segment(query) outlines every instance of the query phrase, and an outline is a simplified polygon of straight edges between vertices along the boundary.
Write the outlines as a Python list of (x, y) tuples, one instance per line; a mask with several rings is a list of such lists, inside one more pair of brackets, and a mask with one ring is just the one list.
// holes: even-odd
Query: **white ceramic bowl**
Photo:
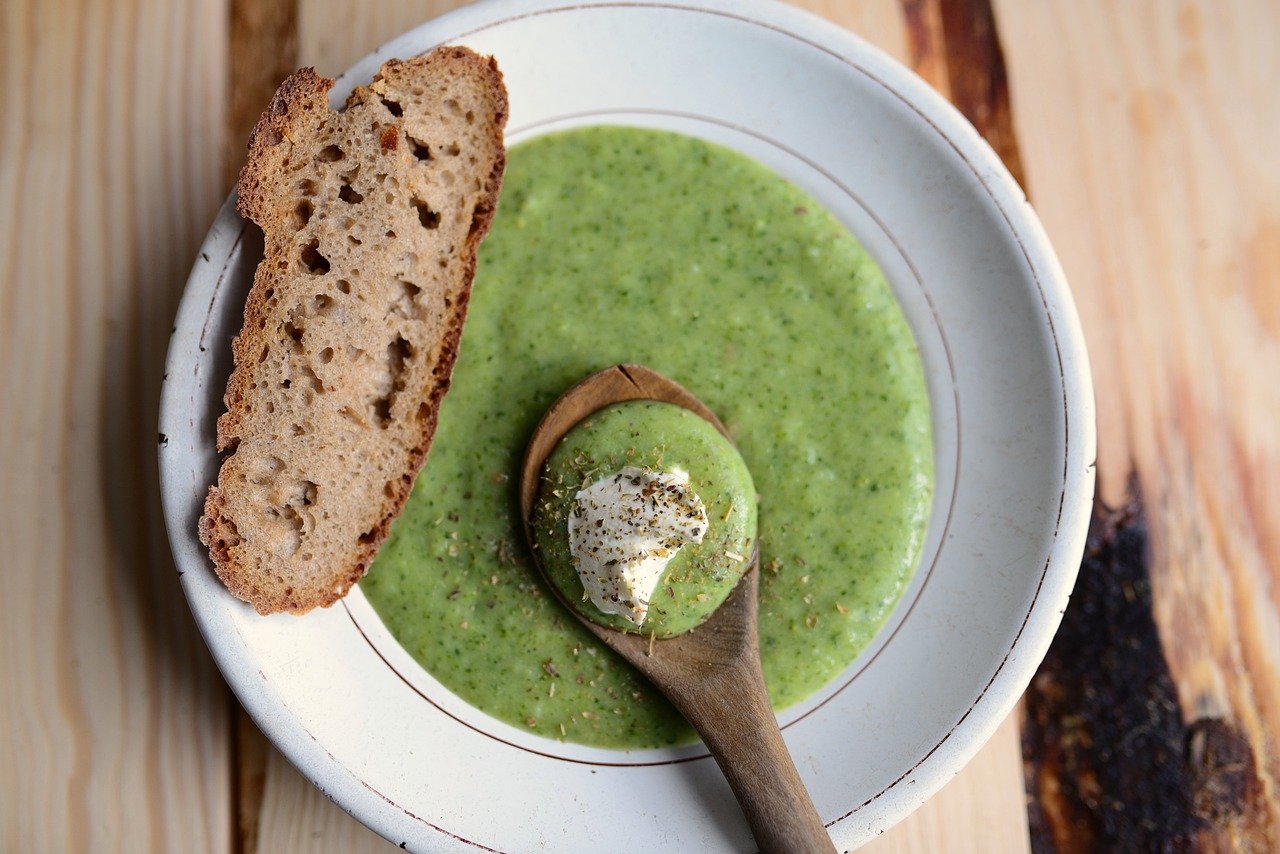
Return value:
[[(417, 54), (441, 43), (463, 43), (499, 58), (511, 96), (509, 142), (583, 123), (621, 123), (666, 128), (711, 139), (750, 154), (813, 194), (846, 223), (885, 269), (920, 343), (934, 412), (937, 494), (929, 536), (916, 579), (874, 645), (825, 690), (781, 716), (787, 742), (837, 845), (854, 847), (908, 814), (955, 774), (1010, 712), (1048, 646), (1074, 582), (1090, 508), (1095, 450), (1091, 387), (1081, 333), (1061, 270), (1025, 198), (993, 153), (961, 116), (909, 71), (844, 30), (786, 5), (738, 0), (611, 1), (491, 0), (433, 20), (367, 56), (340, 78), (332, 96), (336, 105), (387, 58)], [(169, 355), (160, 422), (163, 502), (175, 559), (196, 620), (231, 686), (265, 733), (324, 792), (384, 837), (414, 850), (630, 850), (751, 850), (751, 839), (726, 783), (700, 746), (629, 753), (588, 748), (542, 739), (490, 718), (454, 697), (402, 651), (357, 590), (343, 604), (302, 617), (258, 617), (221, 587), (195, 534), (204, 492), (215, 477), (214, 424), (259, 244), (228, 201), (202, 247), (179, 311)]]

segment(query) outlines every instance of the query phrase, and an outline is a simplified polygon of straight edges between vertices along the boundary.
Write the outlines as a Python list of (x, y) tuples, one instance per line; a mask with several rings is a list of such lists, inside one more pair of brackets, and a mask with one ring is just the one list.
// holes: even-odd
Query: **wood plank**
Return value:
[(940, 4), (940, 20), (942, 28), (950, 99), (994, 149), (1014, 178), (1026, 187), (1016, 139), (1013, 131), (1005, 67), (990, 0), (950, 0)]
[(297, 0), (230, 0), (228, 53), (228, 68), (230, 79), (228, 91), (228, 112), (225, 123), (224, 144), (224, 160), (229, 185), (234, 183), (245, 160), (249, 133), (282, 81), (297, 68)]
[(301, 62), (315, 66), (320, 73), (330, 76), (338, 74), (370, 51), (404, 32), (444, 13), (467, 4), (465, 0), (388, 0), (378, 3), (362, 3), (357, 0), (299, 0), (301, 7), (298, 42)]
[(223, 0), (43, 3), (32, 1), (0, 4), (0, 88), (5, 126), (0, 138), (0, 536), (5, 560), (0, 576), (0, 732), (0, 850), (13, 851), (112, 849), (126, 851), (226, 851), (229, 847), (228, 693), (193, 625), (172, 565), (158, 507), (155, 444), (159, 386), (171, 320), (196, 248), (224, 195), (219, 144), (224, 112), (225, 8)]
[(908, 36), (904, 5), (900, 0), (787, 0), (790, 4), (823, 17), (849, 30), (902, 62), (908, 62)]
[[(1280, 838), (1280, 518), (1274, 510), (1280, 494), (1280, 387), (1274, 376), (1280, 356), (1280, 166), (1274, 154), (1280, 135), (1280, 57), (1274, 49), (1280, 6), (1263, 0), (1229, 3), (1047, 0), (1033, 4), (1002, 0), (995, 5), (1012, 84), (1015, 125), (1035, 202), (1072, 283), (1090, 349), (1098, 400), (1100, 495), (1110, 507), (1146, 506), (1126, 524), (1150, 531), (1135, 599), (1150, 585), (1150, 611), (1166, 661), (1148, 659), (1150, 680), (1166, 667), (1172, 681), (1173, 713), (1156, 717), (1161, 727), (1171, 724), (1168, 763), (1182, 767), (1188, 821), (1164, 835), (1128, 823), (1143, 812), (1144, 786), (1121, 786), (1106, 777), (1052, 773), (1043, 754), (1030, 757), (1038, 809), (1047, 816), (1046, 850), (1062, 838), (1054, 827), (1083, 827), (1105, 845), (1130, 832), (1167, 846), (1193, 845), (1224, 850), (1278, 850)], [(1076, 726), (1093, 759), (1122, 756), (1129, 733)], [(1041, 709), (1055, 727), (1097, 712), (1065, 702)], [(1117, 698), (1119, 689), (1086, 680), (1081, 697)], [(1071, 675), (1051, 671), (1045, 678), (1060, 683)]]
[[(1002, 851), (1026, 850), (1027, 838), (1018, 732), (1014, 720), (1006, 722), (976, 760), (939, 794), (906, 821), (874, 843), (874, 851), (983, 850), (988, 842), (1000, 841)], [(382, 850), (389, 847), (321, 795), (254, 731), (241, 731), (242, 740), (258, 738), (252, 749), (265, 752), (265, 773), (250, 755), (241, 765), (242, 779), (249, 780), (240, 827), (249, 829), (243, 843), (246, 851), (339, 851)], [(299, 64), (314, 64), (322, 74), (335, 75), (373, 48), (413, 26), (460, 4), (457, 0), (403, 0), (367, 5), (347, 0), (300, 0), (297, 43)], [(849, 28), (911, 66), (934, 85), (946, 89), (948, 82), (941, 13), (936, 0), (916, 3), (893, 0), (796, 0), (796, 4)], [(260, 804), (253, 787), (258, 779), (264, 780)]]
[(906, 42), (906, 57), (898, 57), (945, 97), (950, 97), (950, 71), (947, 59), (940, 0), (901, 0)]

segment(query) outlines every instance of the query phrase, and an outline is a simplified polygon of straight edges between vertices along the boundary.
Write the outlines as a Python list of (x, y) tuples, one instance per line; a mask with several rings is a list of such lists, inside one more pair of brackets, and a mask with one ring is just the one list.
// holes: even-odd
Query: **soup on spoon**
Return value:
[[(593, 634), (621, 655), (663, 693), (698, 732), (725, 775), (763, 852), (828, 852), (834, 849), (783, 741), (763, 680), (758, 647), (754, 488), (725, 428), (704, 404), (677, 383), (640, 365), (618, 365), (587, 377), (555, 402), (535, 429), (521, 470), (520, 495), (522, 518), (536, 558), (560, 598)], [(700, 550), (704, 542), (717, 549), (725, 542), (751, 552), (722, 548), (724, 561)], [(669, 448), (669, 440), (691, 443), (689, 448)]]
[(747, 569), (756, 539), (756, 495), (749, 471), (735, 447), (713, 424), (683, 406), (651, 400), (634, 400), (606, 406), (573, 426), (545, 462), (533, 524), (534, 541), (545, 575), (582, 616), (607, 627), (665, 639), (699, 626), (724, 602)]

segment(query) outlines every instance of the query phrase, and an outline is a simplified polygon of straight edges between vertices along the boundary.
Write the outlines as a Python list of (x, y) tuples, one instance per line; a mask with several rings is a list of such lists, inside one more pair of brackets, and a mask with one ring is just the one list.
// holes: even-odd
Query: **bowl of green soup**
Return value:
[[(175, 558), (195, 616), (228, 681), (258, 724), (303, 773), (360, 820), (407, 850), (755, 850), (727, 783), (691, 729), (654, 689), (580, 626), (538, 573), (525, 541), (517, 496), (521, 456), (540, 415), (569, 386), (609, 364), (638, 362), (680, 382), (721, 418), (747, 470), (737, 471), (675, 414), (655, 409), (617, 429), (606, 412), (599, 426), (617, 457), (608, 477), (676, 465), (692, 481), (730, 484), (703, 506), (717, 553), (758, 549), (760, 645), (765, 678), (788, 747), (837, 846), (847, 850), (878, 834), (925, 801), (977, 751), (1015, 704), (1050, 642), (1074, 582), (1090, 508), (1095, 447), (1092, 394), (1082, 336), (1063, 274), (1023, 194), (976, 132), (932, 90), (887, 56), (837, 27), (783, 4), (721, 0), (616, 2), (482, 1), (430, 22), (378, 49), (337, 80), (335, 104), (387, 59), (457, 42), (496, 57), (510, 90), (509, 164), (497, 215), (481, 254), (460, 355), (428, 462), (367, 577), (340, 604), (301, 616), (260, 617), (220, 586), (196, 537), (194, 521), (217, 466), (212, 438), (234, 335), (261, 246), (229, 202), (214, 224), (187, 286), (172, 341), (161, 416), (163, 501)], [(703, 551), (691, 546), (657, 593), (713, 607), (724, 583), (684, 587)], [(552, 462), (567, 482), (582, 477), (588, 435)]]

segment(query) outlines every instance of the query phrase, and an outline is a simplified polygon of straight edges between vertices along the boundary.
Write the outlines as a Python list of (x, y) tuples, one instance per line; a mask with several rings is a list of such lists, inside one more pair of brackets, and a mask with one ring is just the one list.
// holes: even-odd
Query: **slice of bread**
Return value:
[(330, 108), (327, 94), (334, 83), (305, 68), (286, 79), (250, 137), (248, 161), (240, 176), (238, 210), (263, 228), (266, 247), (245, 306), (243, 327), (233, 344), (234, 364), (217, 429), (218, 451), (231, 450), (208, 497), (198, 531), (229, 591), (263, 612), (304, 611), (336, 602), (363, 575), (408, 496), (415, 477), (425, 460), (457, 353), (480, 243), (493, 217), (505, 164), (503, 133), (507, 112), (506, 91), (495, 62), (460, 47), (444, 47), (408, 61), (388, 60), (370, 86), (355, 89), (342, 112)]

